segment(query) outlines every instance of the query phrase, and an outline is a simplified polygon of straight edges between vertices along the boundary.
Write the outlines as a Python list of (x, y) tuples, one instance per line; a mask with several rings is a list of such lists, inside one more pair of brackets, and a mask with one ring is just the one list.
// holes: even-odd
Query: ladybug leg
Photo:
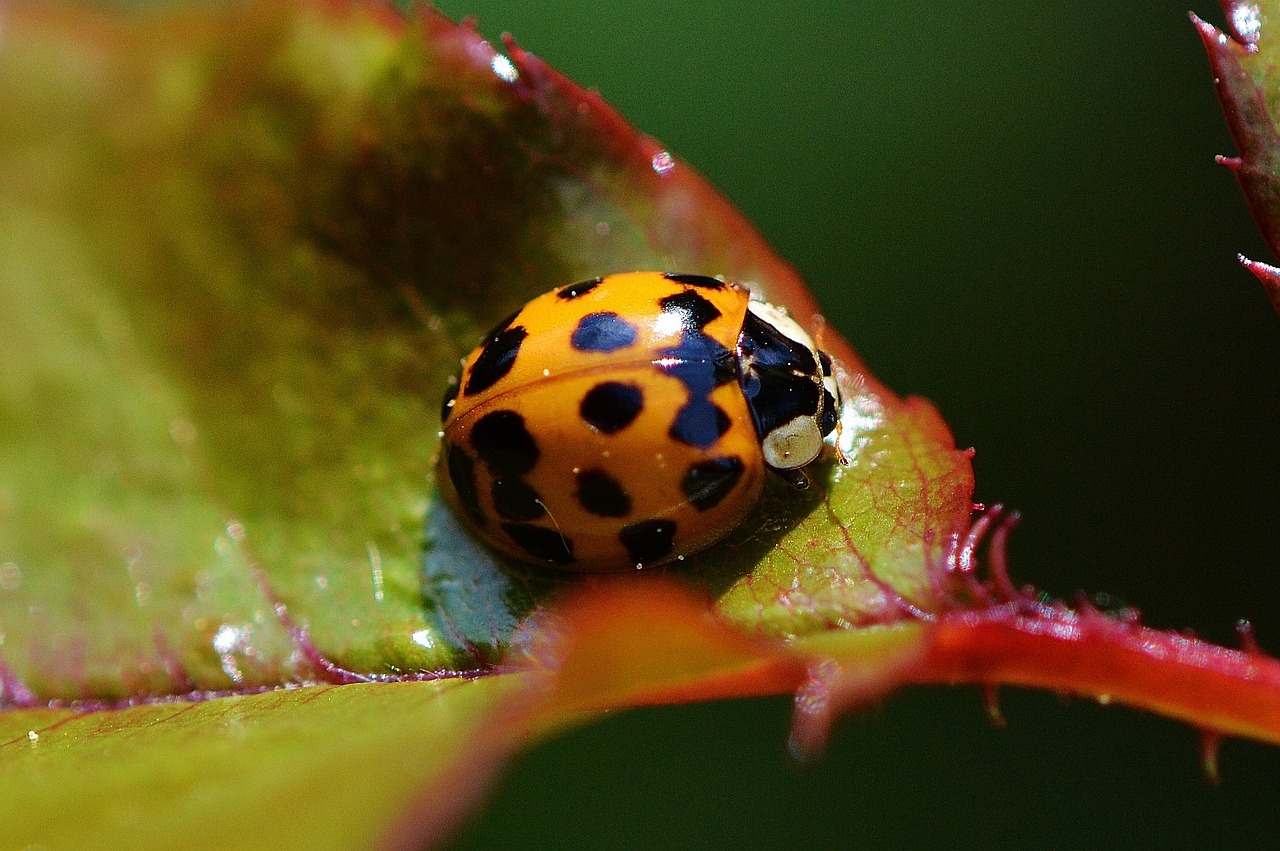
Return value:
[(851, 460), (843, 451), (841, 447), (843, 398), (839, 391), (839, 375), (837, 375), (837, 364), (827, 355), (823, 339), (825, 328), (825, 319), (821, 314), (814, 316), (814, 340), (821, 357), (825, 357), (823, 374), (824, 384), (828, 378), (831, 382), (830, 389), (835, 400), (836, 408), (835, 415), (834, 438), (829, 442), (835, 452), (838, 463), (843, 467), (851, 466)]
[(805, 490), (809, 488), (811, 484), (809, 477), (803, 468), (782, 469), (778, 468), (770, 468), (773, 472), (794, 488), (798, 490)]
[(837, 462), (843, 467), (847, 467), (851, 466), (851, 459), (843, 450), (841, 446), (842, 426), (842, 419), (839, 412), (837, 412), (836, 424), (830, 445), (835, 453)]

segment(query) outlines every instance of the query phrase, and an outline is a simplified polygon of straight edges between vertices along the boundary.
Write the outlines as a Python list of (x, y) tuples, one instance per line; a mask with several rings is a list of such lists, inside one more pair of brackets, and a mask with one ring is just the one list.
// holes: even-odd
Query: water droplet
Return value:
[(39, 738), (39, 734), (33, 730), (29, 730), (27, 734), (28, 739), (32, 742), (36, 742)]
[(654, 155), (651, 161), (653, 170), (660, 175), (665, 175), (673, 170), (675, 166), (675, 162), (673, 156), (668, 152), (664, 150)]
[(1262, 23), (1261, 12), (1258, 4), (1250, 3), (1241, 3), (1231, 8), (1231, 18), (1232, 26), (1237, 35), (1244, 41), (1252, 44), (1259, 38)]
[(491, 61), (491, 68), (496, 75), (505, 82), (512, 83), (518, 79), (519, 75), (517, 70), (509, 58), (500, 54), (496, 54)]
[(228, 625), (223, 625), (214, 636), (213, 645), (215, 651), (221, 655), (229, 653), (238, 648), (244, 637), (245, 628)]
[(248, 652), (247, 639), (249, 631), (247, 627), (224, 624), (218, 630), (213, 639), (212, 644), (220, 659), (222, 669), (231, 681), (238, 683), (244, 680), (233, 651)]
[(428, 650), (433, 649), (435, 645), (435, 640), (429, 629), (422, 629), (411, 633), (411, 640), (416, 644)]

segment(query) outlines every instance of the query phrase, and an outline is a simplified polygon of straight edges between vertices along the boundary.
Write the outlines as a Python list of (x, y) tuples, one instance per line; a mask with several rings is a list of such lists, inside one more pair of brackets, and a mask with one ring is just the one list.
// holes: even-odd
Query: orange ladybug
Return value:
[(705, 276), (655, 272), (631, 272), (587, 280), (537, 297), (485, 335), (449, 386), (443, 404), (439, 478), (444, 495), (475, 532), (492, 547), (518, 559), (580, 572), (620, 571), (658, 564), (704, 549), (734, 529), (760, 500), (766, 468), (799, 488), (809, 485), (804, 468), (816, 460), (836, 425), (841, 402), (830, 359), (784, 310), (756, 299), (741, 285)]

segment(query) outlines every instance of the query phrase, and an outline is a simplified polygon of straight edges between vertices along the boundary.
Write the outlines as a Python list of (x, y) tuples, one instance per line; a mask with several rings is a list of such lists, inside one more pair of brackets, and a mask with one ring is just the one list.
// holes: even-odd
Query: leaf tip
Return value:
[(1192, 24), (1196, 29), (1206, 47), (1212, 51), (1213, 47), (1225, 43), (1227, 36), (1214, 25), (1201, 18), (1193, 12), (1188, 12), (1189, 18)]

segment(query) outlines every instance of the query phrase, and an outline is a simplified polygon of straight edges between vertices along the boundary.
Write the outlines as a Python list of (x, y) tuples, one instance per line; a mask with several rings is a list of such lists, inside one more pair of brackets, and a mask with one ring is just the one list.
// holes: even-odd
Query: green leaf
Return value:
[[(125, 836), (140, 819), (159, 845), (217, 825), (265, 788), (281, 802), (236, 826), (256, 840), (309, 845), (318, 835), (282, 805), (346, 809), (339, 845), (389, 825), (418, 789), (443, 812), (466, 801), (445, 782), (460, 770), (479, 789), (487, 753), (504, 754), (524, 719), (547, 730), (573, 721), (584, 707), (795, 688), (803, 678), (804, 659), (724, 627), (700, 631), (701, 608), (673, 602), (670, 642), (635, 643), (644, 629), (606, 630), (607, 639), (545, 651), (548, 600), (579, 580), (494, 560), (434, 498), (437, 409), (446, 378), (483, 328), (534, 294), (575, 279), (634, 268), (676, 269), (739, 279), (814, 325), (818, 310), (794, 273), (702, 178), (630, 127), (603, 102), (512, 45), (505, 60), (475, 34), (424, 9), (402, 17), (380, 5), (295, 3), (132, 16), (30, 7), (8, 17), (0, 59), (0, 519), (0, 704), (35, 707), (47, 701), (106, 711), (78, 716), (63, 708), (10, 710), (1, 799), (31, 816), (5, 826), (15, 841), (57, 839), (41, 828), (86, 779), (105, 791), (62, 838)], [(844, 342), (827, 332), (850, 401), (841, 441), (852, 465), (830, 468), (807, 502), (775, 490), (734, 539), (670, 572), (713, 596), (730, 622), (770, 637), (892, 622), (948, 601), (936, 583), (968, 524), (971, 471), (929, 406), (900, 400), (878, 384)], [(270, 686), (459, 674), (492, 665), (514, 648), (552, 673), (582, 652), (605, 652), (611, 664), (585, 667), (580, 699), (537, 701), (507, 699), (510, 677), (252, 694)], [(119, 707), (151, 698), (186, 694), (211, 701)], [(624, 608), (648, 625), (659, 610)]]
[[(196, 703), (156, 703), (108, 712), (43, 709), (0, 713), (0, 795), (6, 812), (1, 835), (5, 846), (170, 848), (179, 845), (292, 848), (367, 847), (372, 841), (394, 839), (401, 829), (418, 838), (438, 836), (482, 787), (468, 781), (468, 774), (484, 775), (490, 752), (503, 753), (511, 743), (491, 721), (490, 706), (520, 686), (519, 678), (496, 676), (476, 681), (322, 686), (227, 697)], [(477, 742), (478, 729), (485, 725), (485, 740)]]
[[(481, 329), (533, 294), (574, 279), (631, 268), (671, 268), (741, 279), (812, 323), (817, 311), (796, 276), (707, 184), (604, 105), (516, 47), (507, 61), (471, 32), (424, 10), (402, 19), (380, 7), (316, 7), (303, 3), (93, 19), (35, 9), (16, 15), (3, 61), (1, 168), (11, 176), (0, 203), (9, 224), (0, 240), (5, 374), (0, 475), (0, 553), (15, 586), (0, 596), (6, 666), (27, 692), (48, 699), (120, 698), (309, 681), (331, 664), (367, 674), (468, 670), (494, 663), (547, 595), (575, 580), (493, 559), (434, 500), (435, 414), (445, 379)], [(902, 402), (876, 383), (841, 339), (827, 332), (850, 400), (841, 440), (852, 465), (832, 468), (810, 501), (775, 492), (734, 539), (674, 571), (711, 592), (734, 622), (775, 636), (891, 620), (945, 603), (936, 581), (968, 523), (971, 470), (935, 413), (924, 402)], [(91, 40), (93, 70), (41, 61), (52, 52), (81, 50)]]

